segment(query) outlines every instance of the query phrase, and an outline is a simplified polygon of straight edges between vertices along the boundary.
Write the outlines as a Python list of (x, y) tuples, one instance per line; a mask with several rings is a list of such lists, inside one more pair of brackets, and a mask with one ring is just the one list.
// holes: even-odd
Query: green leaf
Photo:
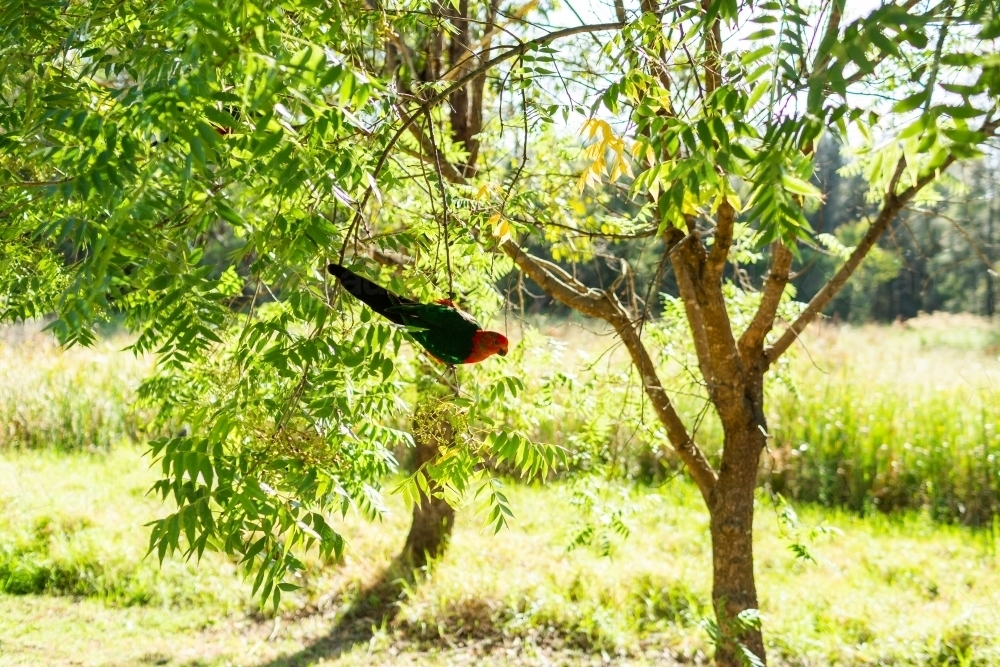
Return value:
[(928, 91), (925, 90), (911, 95), (895, 104), (892, 108), (892, 113), (904, 113), (918, 108), (924, 104), (928, 98)]
[(741, 64), (745, 66), (750, 64), (766, 56), (772, 52), (771, 47), (765, 46), (754, 50), (742, 56), (740, 59)]
[(784, 174), (781, 178), (782, 186), (788, 191), (794, 194), (809, 198), (818, 199), (822, 197), (822, 192), (815, 186), (794, 176)]
[(982, 40), (993, 40), (1000, 36), (1000, 17), (997, 17), (982, 27), (978, 38)]
[(252, 157), (255, 158), (259, 157), (268, 153), (276, 147), (283, 137), (283, 133), (279, 131), (265, 134), (257, 143), (253, 151)]
[(770, 89), (770, 81), (765, 80), (756, 85), (750, 95), (747, 102), (747, 109), (751, 108), (757, 104)]
[(294, 67), (300, 68), (309, 71), (316, 71), (319, 65), (325, 62), (325, 55), (321, 47), (314, 44), (310, 44), (297, 52), (290, 60), (290, 64)]

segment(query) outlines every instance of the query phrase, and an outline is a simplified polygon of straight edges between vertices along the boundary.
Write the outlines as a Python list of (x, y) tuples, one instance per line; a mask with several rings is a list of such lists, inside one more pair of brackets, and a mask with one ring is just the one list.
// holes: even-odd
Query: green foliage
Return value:
[[(796, 2), (768, 2), (758, 5), (747, 23), (756, 27), (737, 48), (711, 53), (713, 20), (726, 14), (727, 3), (713, 3), (707, 12), (678, 12), (665, 32), (651, 14), (641, 17), (608, 42), (604, 51), (625, 65), (622, 77), (607, 88), (602, 102), (613, 115), (626, 106), (635, 126), (633, 155), (641, 168), (631, 185), (633, 195), (649, 194), (658, 204), (661, 223), (686, 228), (688, 218), (714, 211), (725, 198), (739, 211), (741, 204), (733, 189), (746, 193), (747, 216), (756, 224), (761, 246), (779, 239), (793, 248), (811, 234), (804, 210), (820, 198), (820, 191), (810, 182), (814, 174), (813, 147), (824, 130), (848, 140), (847, 123), (855, 123), (867, 141), (863, 160), (873, 197), (882, 200), (901, 157), (907, 165), (897, 187), (907, 188), (942, 165), (950, 154), (964, 159), (976, 155), (986, 135), (969, 126), (969, 120), (988, 115), (1000, 81), (995, 61), (989, 56), (961, 52), (970, 31), (936, 29), (937, 11), (952, 12), (949, 18), (972, 24), (988, 16), (977, 2), (940, 6), (922, 14), (889, 3), (836, 30), (822, 33), (825, 16)], [(854, 84), (874, 74), (877, 64), (888, 93), (901, 99), (894, 107), (876, 110), (857, 105), (847, 94)], [(873, 137), (872, 131), (883, 114), (915, 119), (896, 137)], [(702, 83), (689, 53), (695, 47), (716, 64), (707, 67), (719, 81)], [(603, 173), (603, 153), (622, 139), (612, 137), (609, 127), (595, 154), (594, 177)], [(808, 103), (790, 108), (785, 102), (805, 93)], [(623, 170), (610, 171), (611, 182)], [(658, 62), (649, 55), (662, 54)]]
[[(451, 19), (418, 6), (388, 9), (363, 3), (99, 0), (72, 12), (50, 2), (5, 5), (0, 20), (0, 318), (16, 321), (52, 312), (50, 327), (62, 344), (95, 344), (97, 323), (120, 316), (135, 335), (133, 352), (156, 354), (156, 373), (142, 386), (141, 405), (158, 413), (152, 452), (163, 475), (153, 488), (177, 510), (153, 523), (149, 548), (161, 560), (174, 551), (198, 557), (211, 548), (239, 559), (258, 596), (277, 605), (309, 548), (335, 560), (345, 547), (337, 525), (353, 506), (372, 519), (384, 514), (380, 483), (397, 470), (392, 450), (410, 439), (395, 427), (409, 408), (400, 398), (407, 373), (406, 333), (376, 320), (343, 295), (323, 269), (333, 259), (402, 251), (413, 268), (401, 275), (385, 267), (378, 278), (392, 289), (424, 299), (456, 294), (480, 316), (495, 312), (500, 300), (489, 284), (511, 269), (510, 260), (495, 261), (496, 241), (548, 222), (584, 232), (583, 238), (557, 241), (552, 255), (573, 260), (607, 255), (600, 240), (684, 228), (731, 206), (742, 216), (733, 256), (739, 264), (758, 260), (761, 247), (778, 240), (792, 247), (811, 236), (806, 214), (819, 200), (812, 149), (824, 130), (848, 140), (848, 122), (865, 138), (861, 167), (876, 198), (934, 177), (948, 160), (975, 158), (992, 132), (980, 119), (991, 119), (1000, 85), (1000, 64), (991, 52), (967, 52), (962, 42), (973, 31), (990, 36), (996, 25), (984, 2), (945, 3), (915, 10), (886, 4), (823, 37), (815, 19), (827, 9), (767, 1), (752, 8), (757, 34), (725, 51), (713, 31), (741, 20), (738, 2), (681, 3), (675, 12), (638, 14), (610, 36), (582, 74), (587, 99), (553, 99), (546, 80), (587, 52), (542, 41), (513, 52), (485, 96), (492, 109), (477, 136), (485, 158), (446, 184), (440, 162), (461, 160), (471, 149), (434, 126), (445, 123), (446, 109), (411, 106), (455, 87), (422, 46), (436, 31), (455, 29)], [(485, 499), (489, 525), (502, 529), (513, 511), (492, 466), (543, 478), (565, 460), (620, 464), (612, 440), (628, 415), (650, 441), (664, 441), (660, 429), (646, 425), (632, 375), (616, 369), (611, 392), (597, 375), (582, 382), (588, 396), (565, 406), (596, 405), (578, 439), (590, 447), (563, 447), (533, 432), (562, 432), (523, 408), (526, 382), (471, 368), (453, 414), (463, 434), (442, 458), (401, 486), (411, 499), (432, 480), (451, 501), (469, 494)], [(589, 133), (583, 184), (634, 176), (609, 214), (595, 212), (612, 198), (571, 192), (572, 180), (559, 175), (578, 143), (554, 126), (557, 112), (586, 114)], [(665, 366), (672, 363), (697, 415), (708, 411), (675, 303), (667, 302), (665, 322), (649, 325)], [(747, 290), (725, 287), (735, 330), (744, 328), (756, 301)], [(870, 85), (878, 65), (880, 90), (895, 106), (876, 110), (852, 96), (857, 84)], [(582, 385), (565, 372), (544, 375), (541, 400)], [(521, 161), (513, 160), (504, 99), (514, 92)], [(420, 136), (405, 136), (399, 119), (408, 115), (435, 148), (432, 166)], [(874, 136), (882, 115), (907, 123), (897, 134)], [(539, 158), (528, 174), (529, 143)], [(646, 301), (658, 303), (656, 284)]]
[(641, 510), (641, 505), (633, 500), (627, 490), (619, 488), (615, 489), (608, 483), (601, 483), (597, 477), (589, 476), (577, 482), (570, 502), (577, 510), (577, 520), (578, 526), (568, 548), (571, 550), (582, 546), (593, 547), (604, 556), (611, 556), (615, 543), (628, 538), (631, 531), (627, 523), (630, 515)]
[[(503, 481), (491, 474), (497, 468), (519, 472), (522, 479), (545, 478), (567, 462), (563, 447), (534, 442), (516, 429), (525, 421), (497, 419), (501, 406), (509, 406), (526, 387), (521, 380), (511, 375), (500, 375), (498, 379), (483, 387), (478, 384), (472, 385), (470, 393), (426, 399), (416, 414), (417, 429), (427, 430), (427, 434), (414, 430), (413, 438), (438, 441), (437, 456), (412, 474), (396, 487), (408, 505), (418, 502), (422, 494), (443, 497), (456, 504), (469, 492), (474, 500), (482, 499), (482, 509), (487, 512), (486, 522), (498, 533), (514, 515), (505, 494)], [(448, 422), (452, 437), (444, 441), (433, 437), (442, 421)]]
[[(185, 544), (186, 554), (200, 556), (210, 546), (241, 558), (248, 575), (255, 574), (254, 590), (277, 605), (281, 590), (292, 590), (281, 581), (285, 574), (303, 569), (297, 552), (317, 544), (323, 557), (340, 558), (344, 542), (327, 520), (327, 512), (344, 514), (353, 506), (373, 517), (382, 509), (378, 481), (396, 469), (390, 446), (409, 437), (404, 433), (380, 426), (374, 416), (394, 409), (397, 384), (388, 380), (393, 366), (380, 353), (364, 358), (364, 345), (377, 337), (384, 345), (394, 333), (385, 325), (371, 323), (355, 330), (352, 346), (338, 347), (338, 339), (317, 332), (299, 337), (280, 327), (291, 340), (276, 337), (275, 321), (287, 316), (276, 306), (274, 316), (233, 335), (231, 347), (180, 371), (165, 367), (144, 385), (142, 397), (160, 406), (160, 418), (189, 425), (190, 434), (153, 441), (152, 454), (161, 465), (163, 477), (153, 490), (177, 503), (179, 511), (154, 523), (149, 546), (161, 558)], [(243, 334), (258, 357), (237, 344)]]
[[(99, 3), (79, 12), (48, 14), (55, 6), (5, 8), (0, 36), (0, 151), (0, 216), (3, 220), (0, 313), (8, 321), (55, 313), (49, 327), (63, 344), (94, 344), (97, 323), (119, 316), (136, 335), (132, 350), (156, 355), (157, 371), (140, 390), (140, 405), (157, 413), (157, 429), (175, 434), (150, 443), (163, 476), (153, 490), (178, 508), (152, 525), (150, 549), (161, 561), (174, 550), (198, 557), (211, 548), (239, 558), (260, 597), (277, 605), (282, 592), (295, 587), (282, 578), (302, 569), (301, 554), (314, 544), (329, 558), (337, 558), (345, 547), (333, 520), (355, 506), (372, 518), (383, 510), (379, 483), (397, 468), (390, 450), (410, 437), (386, 425), (406, 411), (396, 370), (404, 334), (353, 306), (323, 271), (357, 229), (355, 210), (367, 192), (404, 188), (393, 171), (374, 172), (378, 153), (392, 128), (384, 115), (393, 103), (385, 81), (354, 57), (356, 50), (381, 39), (387, 15), (355, 3)], [(511, 434), (488, 445), (489, 453), (535, 474), (556, 463), (557, 450), (531, 447), (523, 437)], [(439, 243), (439, 231), (433, 222), (409, 226), (378, 244), (411, 252)], [(481, 284), (483, 259), (470, 258), (478, 243), (447, 238), (457, 272), (475, 266), (456, 286)], [(403, 285), (394, 277), (391, 288), (428, 295), (426, 279)], [(469, 466), (443, 472), (457, 489)], [(407, 18), (399, 26), (418, 27), (420, 21)], [(486, 304), (491, 297), (479, 294), (470, 301)]]
[(0, 309), (0, 322), (24, 321), (45, 315), (66, 285), (66, 278), (61, 259), (49, 248), (14, 240), (0, 242)]

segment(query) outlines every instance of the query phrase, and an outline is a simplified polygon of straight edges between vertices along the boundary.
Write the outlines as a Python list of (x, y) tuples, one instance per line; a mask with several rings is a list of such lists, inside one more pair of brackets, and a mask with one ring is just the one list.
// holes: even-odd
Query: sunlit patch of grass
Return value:
[(160, 569), (155, 555), (145, 558), (148, 542), (146, 523), (167, 510), (157, 499), (146, 496), (155, 474), (134, 446), (121, 446), (99, 455), (81, 453), (61, 454), (53, 451), (6, 453), (0, 461), (0, 591), (11, 594), (54, 594), (95, 598), (114, 605), (205, 606), (227, 613), (244, 609), (251, 603), (234, 574), (235, 568), (223, 558), (207, 556), (200, 565), (169, 558)]
[[(648, 511), (632, 517), (632, 535), (605, 558), (590, 550), (566, 550), (572, 536), (571, 488), (564, 483), (510, 489), (517, 518), (511, 530), (494, 537), (482, 529), (481, 518), (461, 513), (451, 549), (425, 581), (405, 594), (399, 614), (384, 631), (378, 646), (400, 650), (481, 650), (482, 646), (626, 656), (640, 664), (666, 652), (676, 660), (699, 661), (712, 653), (702, 622), (709, 618), (711, 558), (705, 511), (694, 487), (677, 480), (657, 490), (632, 490), (649, 503)], [(995, 664), (999, 659), (1000, 573), (995, 544), (987, 534), (936, 524), (923, 514), (861, 517), (854, 514), (808, 507), (801, 509), (801, 530), (822, 524), (839, 529), (806, 542), (814, 563), (796, 558), (790, 548), (792, 535), (762, 494), (756, 523), (758, 579), (767, 640), (775, 665), (924, 665)], [(385, 540), (386, 531), (357, 523), (350, 532), (350, 544), (362, 553), (369, 539)], [(347, 562), (330, 580), (348, 577), (358, 563)], [(366, 645), (350, 655), (360, 663), (368, 663)], [(401, 543), (406, 522), (394, 528)]]
[(989, 527), (1000, 513), (1000, 362), (988, 351), (1000, 335), (1000, 328), (972, 316), (938, 316), (918, 319), (903, 327), (821, 328), (804, 343), (814, 363), (808, 363), (803, 352), (797, 357), (790, 386), (777, 387), (770, 397), (770, 430), (775, 439), (771, 452), (772, 483), (776, 489), (798, 499), (845, 507), (859, 512), (905, 508), (926, 509), (934, 520)]

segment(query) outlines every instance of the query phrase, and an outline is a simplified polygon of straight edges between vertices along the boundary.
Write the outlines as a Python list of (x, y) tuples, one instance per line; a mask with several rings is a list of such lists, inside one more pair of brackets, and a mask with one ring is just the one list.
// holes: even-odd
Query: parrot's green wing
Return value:
[(472, 316), (451, 306), (435, 304), (401, 304), (390, 309), (393, 314), (397, 314), (411, 331), (411, 336), (435, 357), (443, 362), (451, 364), (463, 363), (472, 351), (473, 337), (481, 328)]
[(407, 325), (431, 329), (455, 329), (462, 330), (469, 329), (473, 331), (481, 329), (477, 321), (470, 315), (456, 308), (441, 304), (402, 304), (389, 308), (391, 312), (398, 313), (407, 320)]

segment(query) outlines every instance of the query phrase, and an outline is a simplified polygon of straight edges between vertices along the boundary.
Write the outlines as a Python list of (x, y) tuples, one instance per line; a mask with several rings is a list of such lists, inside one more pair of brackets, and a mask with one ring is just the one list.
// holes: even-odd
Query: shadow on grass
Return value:
[(416, 583), (420, 572), (409, 560), (397, 558), (370, 585), (358, 592), (352, 604), (340, 615), (335, 624), (325, 635), (295, 653), (262, 663), (257, 667), (303, 667), (321, 659), (335, 659), (350, 651), (356, 646), (369, 644), (374, 636), (374, 629), (387, 626), (400, 611), (399, 601), (404, 591)]

